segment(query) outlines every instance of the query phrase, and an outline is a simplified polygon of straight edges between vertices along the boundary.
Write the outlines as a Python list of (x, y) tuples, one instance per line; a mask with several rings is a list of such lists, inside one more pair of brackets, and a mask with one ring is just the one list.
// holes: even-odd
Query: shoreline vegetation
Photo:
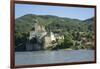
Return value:
[(70, 49), (59, 49), (57, 50), (44, 50), (32, 51), (15, 51), (15, 53), (18, 52), (48, 52), (61, 51), (95, 51), (92, 49), (80, 49), (76, 50)]
[[(66, 18), (56, 17), (58, 16), (46, 15), (38, 15), (32, 14), (28, 14), (26, 15), (25, 15), (16, 19), (15, 20), (15, 51), (40, 51), (45, 50), (43, 51), (48, 50), (52, 51), (55, 50), (81, 50), (79, 49), (93, 50), (95, 48), (94, 45), (94, 35), (93, 26), (94, 18), (92, 17), (88, 19), (82, 21), (82, 20)], [(30, 45), (30, 49), (29, 47)]]

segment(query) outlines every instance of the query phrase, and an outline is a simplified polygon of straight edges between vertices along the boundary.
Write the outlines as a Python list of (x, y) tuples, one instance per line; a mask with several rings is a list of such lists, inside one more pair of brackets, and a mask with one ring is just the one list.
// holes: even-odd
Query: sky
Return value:
[(74, 7), (60, 6), (56, 6), (42, 5), (34, 5), (30, 4), (32, 5), (28, 4), (15, 4), (15, 18), (17, 18), (27, 14), (31, 14), (42, 15), (52, 15), (61, 17), (65, 17), (69, 18), (76, 19), (84, 20), (90, 18), (94, 16), (94, 8), (88, 8), (78, 7)]

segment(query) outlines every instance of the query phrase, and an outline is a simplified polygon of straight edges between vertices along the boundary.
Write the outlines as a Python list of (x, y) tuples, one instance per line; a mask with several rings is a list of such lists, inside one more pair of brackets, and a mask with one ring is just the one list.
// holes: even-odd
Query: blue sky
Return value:
[(16, 18), (20, 17), (26, 14), (30, 14), (45, 15), (53, 15), (61, 17), (66, 17), (74, 19), (78, 19), (83, 20), (90, 18), (94, 16), (94, 8), (86, 8), (72, 7), (57, 6), (51, 6), (47, 5), (49, 6), (45, 5), (34, 5), (30, 4), (32, 5), (26, 4), (15, 4), (15, 18)]

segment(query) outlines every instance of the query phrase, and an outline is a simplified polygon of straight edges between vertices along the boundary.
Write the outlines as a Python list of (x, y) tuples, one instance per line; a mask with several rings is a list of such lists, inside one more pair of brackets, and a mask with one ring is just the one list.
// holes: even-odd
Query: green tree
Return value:
[(64, 36), (64, 40), (63, 47), (66, 48), (71, 48), (69, 47), (73, 46), (73, 39), (72, 41), (73, 37), (71, 34), (67, 34)]

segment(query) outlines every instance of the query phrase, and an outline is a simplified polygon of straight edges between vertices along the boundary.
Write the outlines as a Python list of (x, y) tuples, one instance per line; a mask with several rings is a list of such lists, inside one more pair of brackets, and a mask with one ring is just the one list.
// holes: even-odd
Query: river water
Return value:
[(28, 65), (39, 64), (43, 64), (58, 63), (66, 63), (75, 62), (90, 61), (94, 61), (94, 50), (59, 50), (55, 51), (38, 51), (24, 52), (15, 52), (15, 65)]

